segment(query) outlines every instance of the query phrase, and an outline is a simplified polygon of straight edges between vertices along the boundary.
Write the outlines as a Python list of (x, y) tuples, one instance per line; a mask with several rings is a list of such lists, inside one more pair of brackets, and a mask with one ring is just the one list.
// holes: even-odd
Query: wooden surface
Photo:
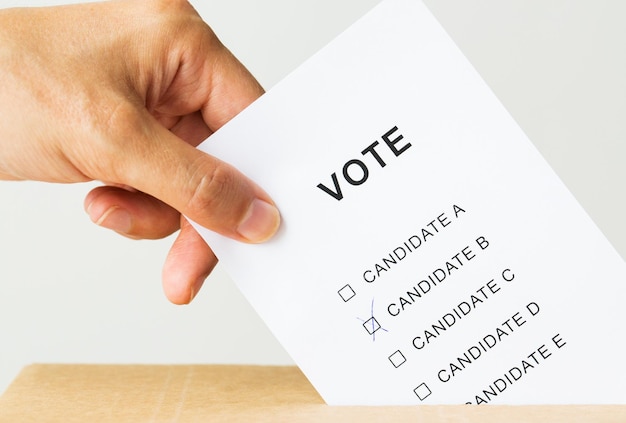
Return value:
[(372, 422), (461, 422), (467, 423), (516, 422), (626, 422), (626, 406), (432, 406), (396, 407), (328, 407), (299, 370), (294, 367), (235, 366), (196, 365), (192, 366), (130, 366), (84, 365), (33, 365), (24, 369), (0, 399), (0, 423), (59, 422), (69, 423), (76, 422), (203, 422), (207, 421), (250, 422), (316, 422), (339, 421)]

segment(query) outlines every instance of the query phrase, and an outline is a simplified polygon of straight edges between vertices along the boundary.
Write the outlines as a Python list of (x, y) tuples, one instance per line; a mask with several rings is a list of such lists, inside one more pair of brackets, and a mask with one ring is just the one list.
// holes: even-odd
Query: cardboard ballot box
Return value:
[(25, 368), (0, 399), (0, 423), (59, 422), (69, 423), (74, 422), (175, 422), (179, 423), (214, 421), (243, 422), (306, 422), (347, 421), (370, 422), (450, 422), (455, 421), (488, 423), (493, 422), (622, 422), (626, 422), (626, 405), (609, 406), (462, 406), (331, 407), (326, 405), (297, 367), (193, 365), (61, 365), (37, 364)]

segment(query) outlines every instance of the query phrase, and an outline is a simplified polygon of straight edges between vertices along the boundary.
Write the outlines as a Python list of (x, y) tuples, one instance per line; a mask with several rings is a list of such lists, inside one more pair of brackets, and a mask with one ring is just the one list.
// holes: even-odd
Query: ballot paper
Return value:
[(281, 210), (282, 225), (276, 237), (261, 246), (239, 243), (198, 227), (238, 287), (329, 405), (518, 404), (626, 403), (626, 313), (626, 265), (428, 10), (417, 0), (385, 0), (200, 146), (199, 148), (234, 165), (265, 188)]

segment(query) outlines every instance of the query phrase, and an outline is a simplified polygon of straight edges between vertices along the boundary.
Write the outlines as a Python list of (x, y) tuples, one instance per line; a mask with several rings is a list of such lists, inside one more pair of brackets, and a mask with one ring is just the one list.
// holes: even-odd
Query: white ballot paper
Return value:
[(281, 210), (283, 224), (276, 237), (264, 245), (245, 245), (198, 227), (240, 289), (329, 405), (458, 404), (626, 403), (626, 265), (425, 6), (417, 0), (386, 0), (201, 145), (201, 149), (236, 166), (266, 189)]

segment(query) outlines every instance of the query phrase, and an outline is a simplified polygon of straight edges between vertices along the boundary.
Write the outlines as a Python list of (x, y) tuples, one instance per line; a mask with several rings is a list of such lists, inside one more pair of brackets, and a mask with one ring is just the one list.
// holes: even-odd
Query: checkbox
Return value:
[(420, 400), (420, 401), (424, 401), (426, 398), (430, 396), (432, 392), (431, 391), (425, 383), (421, 383), (418, 387), (414, 389), (414, 393), (417, 395)]
[(382, 327), (380, 325), (374, 317), (371, 317), (371, 318), (364, 322), (363, 325), (369, 334), (372, 335), (378, 330)]
[(356, 295), (355, 291), (353, 290), (349, 284), (347, 284), (339, 290), (338, 293), (345, 303), (346, 302), (347, 302)]
[(390, 363), (391, 362), (395, 368), (397, 368), (406, 362), (406, 358), (405, 357), (400, 350), (396, 350), (392, 355), (389, 356)]

